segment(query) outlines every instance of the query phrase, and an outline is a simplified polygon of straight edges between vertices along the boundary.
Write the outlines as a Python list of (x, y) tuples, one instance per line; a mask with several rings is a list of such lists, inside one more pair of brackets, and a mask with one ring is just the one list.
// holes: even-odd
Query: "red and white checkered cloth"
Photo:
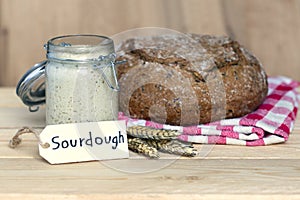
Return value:
[(268, 80), (269, 86), (268, 95), (265, 100), (256, 111), (240, 118), (226, 119), (220, 121), (194, 126), (185, 127), (177, 126), (172, 126), (164, 124), (160, 124), (150, 121), (129, 118), (122, 113), (119, 114), (119, 120), (126, 120), (128, 126), (138, 125), (156, 128), (178, 130), (183, 133), (179, 137), (180, 140), (197, 143), (216, 144), (228, 144), (235, 145), (256, 146), (267, 145), (285, 142), (288, 138), (290, 133), (292, 130), (297, 113), (300, 96), (296, 89), (300, 84), (297, 82), (285, 77), (269, 77)]

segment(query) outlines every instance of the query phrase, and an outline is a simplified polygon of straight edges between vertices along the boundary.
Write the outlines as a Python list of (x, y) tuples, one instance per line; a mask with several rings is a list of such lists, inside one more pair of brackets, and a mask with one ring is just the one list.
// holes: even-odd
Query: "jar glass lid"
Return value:
[(37, 111), (39, 107), (37, 106), (44, 104), (45, 104), (46, 99), (45, 94), (45, 67), (47, 63), (47, 61), (43, 61), (41, 62), (36, 64), (24, 74), (18, 83), (16, 88), (16, 92), (17, 94), (25, 105), (29, 106), (29, 110), (32, 112)]

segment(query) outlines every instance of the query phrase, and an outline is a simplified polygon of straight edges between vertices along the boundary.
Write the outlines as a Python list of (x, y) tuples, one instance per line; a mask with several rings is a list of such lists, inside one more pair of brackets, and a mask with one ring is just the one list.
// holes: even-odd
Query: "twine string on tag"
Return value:
[(28, 127), (24, 127), (20, 129), (17, 132), (10, 141), (9, 143), (9, 147), (11, 148), (15, 148), (19, 145), (20, 145), (22, 141), (20, 137), (21, 135), (31, 133), (35, 135), (35, 136), (38, 140), (38, 142), (41, 146), (41, 147), (45, 148), (49, 148), (50, 146), (50, 144), (46, 142), (47, 143), (44, 143), (42, 142), (38, 132), (32, 128)]

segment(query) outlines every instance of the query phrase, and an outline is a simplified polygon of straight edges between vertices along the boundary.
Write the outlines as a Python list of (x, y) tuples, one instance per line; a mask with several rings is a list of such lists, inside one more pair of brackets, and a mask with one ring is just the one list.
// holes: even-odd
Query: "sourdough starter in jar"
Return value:
[(116, 120), (118, 112), (118, 100), (116, 76), (114, 68), (114, 62), (115, 58), (113, 42), (111, 39), (105, 37), (92, 35), (75, 35), (73, 36), (65, 36), (59, 37), (49, 40), (47, 47), (47, 53), (48, 63), (46, 67), (46, 118), (47, 124), (60, 124), (67, 123), (90, 122), (112, 120)]

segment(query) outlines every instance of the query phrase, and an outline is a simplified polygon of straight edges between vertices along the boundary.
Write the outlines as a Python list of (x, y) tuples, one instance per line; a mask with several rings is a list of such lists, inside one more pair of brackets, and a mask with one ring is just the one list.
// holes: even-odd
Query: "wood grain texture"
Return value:
[(110, 36), (133, 28), (150, 27), (160, 27), (172, 29), (182, 32), (192, 32), (218, 34), (225, 34), (219, 0), (204, 0), (200, 1), (196, 0), (146, 0), (142, 1), (138, 0), (63, 0), (65, 1), (55, 0), (51, 1), (45, 0), (28, 0), (24, 1), (14, 0), (0, 0), (0, 44), (0, 85), (10, 86), (14, 86), (20, 78), (31, 66), (40, 61), (45, 59), (45, 53), (43, 46), (50, 38), (60, 35), (86, 33), (104, 35)]
[(232, 36), (250, 49), (262, 62), (269, 75), (285, 75), (300, 81), (300, 73), (299, 68), (300, 58), (299, 54), (300, 48), (299, 42), (300, 24), (300, 0), (268, 0), (264, 1), (256, 0), (251, 1), (229, 0), (125, 0), (66, 0), (62, 1), (56, 0), (51, 1), (45, 0), (28, 0), (24, 1), (14, 0), (0, 0), (0, 86), (14, 86), (23, 74), (34, 64), (45, 59), (45, 52), (43, 46), (49, 39), (55, 36), (70, 34), (87, 33), (111, 36), (130, 29), (145, 27), (160, 27), (167, 28), (182, 32), (186, 32), (221, 35), (227, 34)]
[(248, 1), (232, 0), (223, 0), (224, 16), (228, 33), (229, 33), (252, 51), (260, 59), (269, 75), (282, 75), (289, 76), (297, 80), (300, 80), (300, 72), (299, 68), (300, 62), (300, 58), (299, 54), (300, 50), (300, 40), (299, 36), (300, 32), (300, 0), (267, 0), (263, 1), (257, 0)]
[[(0, 183), (2, 187), (0, 190), (2, 197), (8, 198), (14, 194), (22, 198), (20, 194), (31, 195), (39, 195), (41, 199), (49, 199), (57, 197), (66, 196), (81, 199), (88, 199), (88, 197), (97, 197), (101, 199), (141, 199), (172, 199), (193, 199), (204, 198), (207, 196), (215, 197), (215, 199), (226, 199), (233, 198), (236, 194), (240, 197), (246, 196), (255, 195), (261, 199), (289, 199), (299, 194), (299, 160), (290, 160), (286, 163), (279, 160), (198, 160), (190, 162), (185, 160), (179, 160), (170, 166), (152, 173), (138, 174), (133, 174), (123, 173), (107, 167), (100, 163), (96, 162), (87, 163), (72, 165), (66, 165), (50, 166), (40, 160), (26, 159), (0, 159), (1, 177)], [(146, 162), (151, 165), (151, 161), (146, 161), (140, 160), (140, 162)], [(118, 164), (127, 165), (123, 161)]]
[(0, 107), (24, 107), (24, 105), (21, 100), (17, 97), (16, 92), (14, 88), (10, 87), (11, 88), (0, 88)]
[(84, 200), (113, 199), (117, 200), (130, 199), (134, 200), (167, 199), (181, 200), (204, 199), (212, 199), (235, 200), (247, 198), (272, 200), (277, 199), (300, 199), (300, 193), (300, 166), (300, 117), (296, 119), (295, 127), (288, 141), (283, 144), (260, 147), (252, 147), (221, 145), (196, 145), (203, 156), (192, 158), (176, 158), (168, 156), (158, 160), (149, 160), (132, 153), (129, 159), (95, 162), (89, 162), (72, 164), (50, 165), (38, 155), (37, 141), (34, 136), (29, 134), (22, 136), (23, 142), (19, 147), (12, 149), (8, 147), (8, 142), (22, 125), (32, 126), (41, 132), (43, 125), (43, 111), (36, 113), (29, 113), (25, 107), (20, 106), (14, 94), (13, 88), (0, 88), (0, 97), (7, 97), (0, 100), (0, 198), (16, 200), (39, 199), (80, 199)]

